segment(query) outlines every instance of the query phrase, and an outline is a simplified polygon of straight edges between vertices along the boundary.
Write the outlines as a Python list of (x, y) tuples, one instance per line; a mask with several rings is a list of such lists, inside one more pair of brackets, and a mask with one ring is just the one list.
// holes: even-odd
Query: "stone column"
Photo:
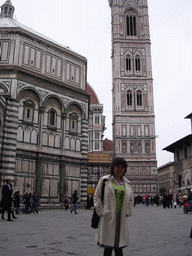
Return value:
[(37, 199), (39, 200), (41, 198), (42, 182), (43, 178), (42, 171), (42, 160), (41, 153), (37, 153), (38, 155), (37, 154), (36, 169), (36, 191)]
[(38, 146), (41, 147), (42, 145), (42, 140), (43, 138), (42, 133), (43, 121), (43, 117), (45, 108), (41, 106), (39, 108), (39, 131), (38, 142)]
[(65, 167), (65, 161), (62, 157), (61, 159), (60, 166), (60, 202), (63, 202), (63, 199), (65, 195), (66, 191), (66, 182)]
[(61, 146), (61, 150), (64, 151), (65, 149), (65, 144), (64, 146), (65, 142), (64, 144), (65, 140), (65, 124), (66, 120), (65, 122), (67, 115), (67, 113), (62, 113), (61, 116), (61, 127), (62, 131)]

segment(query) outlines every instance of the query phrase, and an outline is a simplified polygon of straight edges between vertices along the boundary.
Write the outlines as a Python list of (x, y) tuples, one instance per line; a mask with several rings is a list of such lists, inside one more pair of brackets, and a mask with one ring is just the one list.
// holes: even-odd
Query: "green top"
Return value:
[(115, 184), (113, 180), (112, 181), (111, 180), (112, 184), (115, 194), (116, 198), (116, 212), (119, 212), (117, 213), (121, 212), (122, 207), (125, 193), (125, 184), (123, 184), (123, 185), (119, 187)]

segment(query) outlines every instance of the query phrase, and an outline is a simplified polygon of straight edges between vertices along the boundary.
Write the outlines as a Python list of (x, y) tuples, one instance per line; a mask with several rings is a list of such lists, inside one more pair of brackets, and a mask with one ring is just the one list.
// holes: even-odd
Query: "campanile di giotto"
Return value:
[(147, 0), (109, 0), (109, 4), (111, 8), (111, 27), (112, 49), (112, 113), (113, 141), (114, 145), (113, 149), (114, 157), (124, 157), (128, 164), (127, 173), (128, 179), (130, 180), (135, 194), (146, 194), (155, 195), (157, 192), (157, 175), (156, 171), (157, 165), (156, 157), (155, 124), (153, 90), (152, 67), (151, 62), (151, 48), (149, 24), (148, 7)]

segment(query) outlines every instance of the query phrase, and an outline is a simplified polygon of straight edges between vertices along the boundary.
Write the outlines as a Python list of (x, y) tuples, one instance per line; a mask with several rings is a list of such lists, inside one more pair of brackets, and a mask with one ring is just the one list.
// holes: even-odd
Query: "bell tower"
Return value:
[(153, 97), (153, 84), (151, 58), (151, 49), (149, 25), (148, 8), (147, 0), (109, 0), (109, 4), (111, 8), (112, 40), (112, 98), (113, 138), (114, 148), (113, 146), (114, 157), (123, 157), (128, 163), (127, 175), (132, 184), (133, 190), (135, 194), (149, 194), (154, 195), (157, 191), (157, 169), (156, 153), (154, 104)]

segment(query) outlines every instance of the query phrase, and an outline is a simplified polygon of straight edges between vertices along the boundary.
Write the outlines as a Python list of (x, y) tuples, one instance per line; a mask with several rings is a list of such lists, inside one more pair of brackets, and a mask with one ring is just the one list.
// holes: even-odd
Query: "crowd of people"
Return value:
[(134, 206), (137, 204), (141, 203), (147, 207), (147, 206), (152, 205), (150, 206), (156, 205), (157, 207), (162, 205), (164, 209), (165, 208), (176, 208), (177, 206), (181, 207), (183, 203), (182, 204), (181, 195), (177, 194), (177, 195), (173, 193), (166, 192), (162, 195), (158, 195), (152, 196), (148, 195), (142, 196), (139, 195), (134, 197)]
[(22, 205), (23, 203), (25, 207), (24, 208), (22, 211), (22, 213), (28, 214), (32, 214), (37, 213), (38, 215), (38, 211), (39, 212), (37, 208), (38, 206), (38, 201), (36, 197), (36, 193), (34, 192), (33, 194), (26, 192), (23, 198), (22, 203)]
[[(11, 179), (7, 179), (5, 184), (7, 185), (3, 186), (2, 192), (1, 209), (1, 219), (6, 220), (5, 217), (5, 212), (7, 212), (7, 221), (13, 221), (13, 219), (17, 219), (18, 218), (14, 215), (16, 214), (20, 215), (22, 213), (20, 212), (27, 214), (39, 213), (38, 208), (37, 210), (38, 204), (38, 202), (35, 191), (33, 194), (26, 192), (22, 199), (20, 195), (20, 190), (16, 191), (13, 195), (13, 188), (12, 184)], [(25, 206), (24, 207), (21, 212), (21, 205)]]

